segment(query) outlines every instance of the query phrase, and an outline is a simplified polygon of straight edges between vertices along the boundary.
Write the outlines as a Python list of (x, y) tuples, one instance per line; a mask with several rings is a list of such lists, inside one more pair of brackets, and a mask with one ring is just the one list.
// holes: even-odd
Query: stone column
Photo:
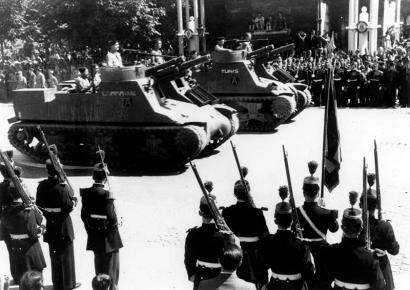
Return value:
[(198, 0), (193, 0), (193, 13), (195, 20), (195, 28), (193, 32), (193, 43), (194, 48), (199, 55), (199, 44), (198, 27), (198, 16), (199, 18), (198, 11), (199, 13), (198, 4)]
[(378, 25), (379, 5), (379, 0), (370, 0), (370, 15), (369, 36), (369, 53), (372, 53), (371, 54), (375, 51), (377, 51), (377, 33), (379, 25)]
[(349, 0), (349, 23), (347, 28), (348, 30), (348, 50), (351, 51), (355, 51), (357, 48), (357, 38), (358, 38), (357, 34), (356, 25), (358, 21), (359, 5), (359, 1), (357, 0)]
[(396, 29), (395, 34), (396, 40), (399, 40), (400, 34), (401, 15), (401, 0), (396, 0), (396, 12), (395, 23), (396, 21), (395, 27)]
[(177, 34), (178, 38), (178, 50), (179, 55), (183, 55), (184, 53), (184, 48), (183, 41), (184, 35), (183, 24), (182, 5), (182, 0), (176, 0), (177, 12), (177, 18), (178, 30)]
[[(206, 33), (205, 16), (205, 5), (204, 0), (200, 0), (200, 23), (202, 26), (204, 32)], [(202, 53), (205, 53), (206, 51), (206, 34), (204, 34), (202, 38)]]

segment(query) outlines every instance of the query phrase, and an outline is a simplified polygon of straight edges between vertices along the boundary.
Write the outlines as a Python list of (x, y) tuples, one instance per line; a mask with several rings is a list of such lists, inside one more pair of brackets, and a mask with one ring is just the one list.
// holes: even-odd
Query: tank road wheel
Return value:
[(175, 137), (175, 141), (176, 147), (177, 152), (180, 157), (185, 160), (194, 158), (200, 154), (200, 153), (205, 147), (209, 142), (209, 138), (206, 133), (204, 129), (198, 126), (189, 125), (184, 127), (179, 131)]
[(20, 142), (25, 144), (26, 145), (30, 145), (33, 140), (33, 136), (31, 136), (26, 128), (19, 128), (17, 132), (16, 133), (16, 139)]
[(306, 94), (302, 91), (297, 91), (297, 111), (299, 112), (303, 110), (306, 106), (307, 104), (307, 99), (308, 101)]
[(295, 110), (296, 106), (296, 103), (293, 97), (282, 96), (278, 96), (273, 100), (271, 105), (272, 107), (273, 116), (278, 120), (278, 125), (286, 121), (292, 114)]

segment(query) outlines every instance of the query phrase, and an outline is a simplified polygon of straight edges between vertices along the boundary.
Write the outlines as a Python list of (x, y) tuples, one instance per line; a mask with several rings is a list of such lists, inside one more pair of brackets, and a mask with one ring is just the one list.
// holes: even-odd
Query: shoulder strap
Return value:
[(304, 218), (308, 223), (313, 230), (324, 240), (326, 240), (326, 235), (319, 230), (315, 225), (311, 219), (309, 217), (306, 212), (303, 208), (303, 206), (299, 207), (301, 213)]

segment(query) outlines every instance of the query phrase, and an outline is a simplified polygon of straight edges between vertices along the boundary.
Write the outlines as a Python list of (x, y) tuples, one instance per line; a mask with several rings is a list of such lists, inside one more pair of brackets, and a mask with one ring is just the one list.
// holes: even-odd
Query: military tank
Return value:
[(20, 89), (13, 92), (15, 117), (8, 121), (12, 124), (8, 132), (9, 141), (15, 148), (39, 162), (44, 162), (47, 157), (44, 142), (43, 144), (37, 128), (39, 124), (47, 137), (49, 143), (57, 145), (62, 163), (72, 165), (90, 165), (94, 163), (98, 146), (105, 150), (107, 162), (116, 167), (136, 167), (173, 168), (184, 164), (197, 156), (213, 141), (226, 137), (226, 131), (231, 131), (228, 121), (221, 122), (206, 110), (193, 104), (169, 98), (154, 85), (154, 79), (145, 76), (145, 70), (141, 65), (121, 68), (101, 68), (101, 82), (98, 92), (90, 93), (72, 93), (50, 89)]
[(237, 110), (240, 123), (240, 131), (271, 131), (284, 122), (296, 111), (296, 103), (295, 94), (290, 90), (278, 82), (268, 81), (257, 76), (253, 68), (253, 64), (248, 58), (261, 54), (265, 54), (269, 50), (273, 50), (273, 45), (248, 54), (245, 50), (233, 51), (216, 51), (212, 53), (212, 65), (206, 70), (198, 72), (194, 72), (194, 77), (205, 89), (213, 94), (217, 97), (224, 103)]
[(290, 44), (275, 49), (269, 50), (264, 54), (257, 54), (251, 59), (253, 60), (255, 73), (261, 78), (265, 79), (267, 81), (279, 82), (280, 83), (295, 94), (296, 102), (296, 110), (291, 117), (292, 118), (299, 113), (310, 104), (311, 100), (311, 94), (307, 85), (297, 82), (295, 78), (286, 71), (284, 69), (268, 67), (265, 65), (275, 59), (278, 53), (290, 50), (294, 48), (294, 44)]
[(213, 150), (221, 145), (239, 130), (239, 120), (237, 116), (237, 111), (226, 105), (220, 103), (219, 99), (201, 87), (191, 75), (193, 70), (197, 70), (199, 65), (209, 62), (211, 59), (210, 55), (206, 55), (186, 62), (184, 57), (177, 57), (163, 64), (146, 70), (145, 75), (154, 79), (154, 85), (160, 93), (165, 95), (169, 98), (195, 105), (201, 108), (201, 110), (205, 111), (216, 120), (218, 120), (219, 126), (219, 131), (212, 131), (216, 136), (212, 135), (210, 142), (206, 147), (205, 151)]

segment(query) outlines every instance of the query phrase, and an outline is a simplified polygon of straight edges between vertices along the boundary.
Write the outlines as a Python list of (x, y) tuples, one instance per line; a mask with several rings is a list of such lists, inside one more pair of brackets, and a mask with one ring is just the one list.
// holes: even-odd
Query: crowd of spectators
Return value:
[(253, 32), (254, 31), (267, 31), (265, 32), (274, 31), (280, 31), (288, 28), (287, 21), (285, 17), (283, 16), (282, 12), (279, 11), (275, 17), (271, 15), (270, 15), (266, 18), (263, 16), (261, 12), (260, 12), (256, 15), (253, 16), (250, 24), (249, 25), (249, 30)]

